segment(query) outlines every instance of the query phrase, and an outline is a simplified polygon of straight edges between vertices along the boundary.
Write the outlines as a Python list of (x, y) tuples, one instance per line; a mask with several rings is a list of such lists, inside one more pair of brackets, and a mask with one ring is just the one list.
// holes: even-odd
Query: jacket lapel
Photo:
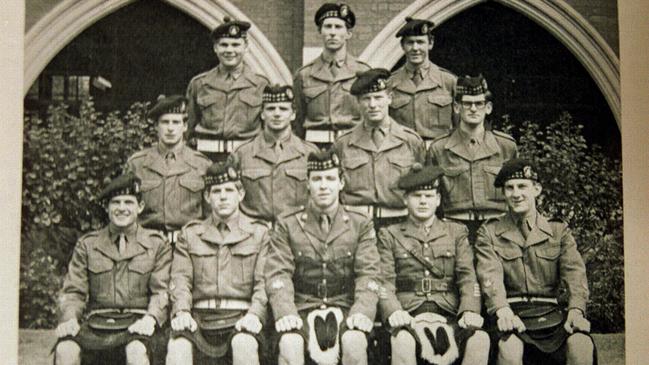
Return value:
[(527, 246), (535, 245), (545, 241), (552, 237), (552, 230), (549, 223), (546, 218), (541, 215), (542, 214), (537, 213), (536, 224), (534, 228), (531, 231), (526, 240)]
[(326, 257), (326, 247), (324, 244), (326, 237), (324, 237), (321, 231), (318, 223), (314, 214), (308, 209), (299, 215), (296, 219), (302, 230), (305, 235), (313, 247), (316, 252), (322, 257)]
[(496, 227), (495, 234), (512, 242), (521, 247), (525, 247), (526, 241), (510, 214), (507, 214), (501, 218)]
[(350, 229), (348, 222), (349, 222), (349, 217), (340, 204), (339, 206), (333, 220), (332, 221), (329, 233), (325, 241), (325, 244), (328, 245), (338, 237)]
[(475, 160), (483, 159), (498, 153), (500, 149), (494, 136), (490, 131), (485, 131), (484, 140), (480, 147), (476, 151), (473, 158)]
[(473, 161), (473, 154), (469, 151), (464, 143), (462, 143), (462, 139), (459, 130), (455, 130), (451, 135), (451, 136), (445, 145), (445, 148), (450, 151), (468, 161)]

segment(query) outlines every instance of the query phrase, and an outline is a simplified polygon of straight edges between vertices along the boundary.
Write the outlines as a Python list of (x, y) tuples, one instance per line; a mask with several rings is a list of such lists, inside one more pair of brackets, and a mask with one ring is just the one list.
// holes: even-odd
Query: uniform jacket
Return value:
[(241, 74), (229, 86), (225, 79), (226, 75), (218, 66), (209, 71), (195, 76), (189, 83), (186, 95), (188, 102), (188, 120), (189, 130), (193, 131), (198, 125), (203, 130), (217, 135), (224, 139), (244, 139), (251, 138), (259, 132), (261, 125), (260, 115), (263, 90), (269, 83), (268, 79), (262, 75), (254, 73), (247, 64), (243, 64)]
[(167, 291), (172, 255), (170, 246), (160, 233), (137, 226), (132, 233), (127, 234), (127, 243), (125, 253), (119, 254), (116, 234), (113, 238), (108, 227), (84, 235), (76, 243), (59, 298), (60, 323), (73, 318), (80, 319), (87, 303), (90, 310), (109, 308), (145, 309), (161, 325), (166, 321), (168, 300)]
[(517, 157), (518, 153), (515, 141), (511, 136), (497, 131), (485, 131), (484, 139), (473, 153), (470, 149), (459, 128), (435, 141), (430, 145), (429, 154), (433, 164), (441, 166), (444, 170), (443, 182), (446, 194), (444, 194), (443, 205), (445, 214), (470, 210), (495, 210), (504, 212), (506, 209), (503, 195), (501, 190), (494, 187), (495, 178), (505, 161)]
[(425, 148), (422, 139), (412, 130), (397, 123), (393, 120), (390, 120), (389, 132), (385, 137), (380, 150), (376, 149), (371, 136), (371, 130), (363, 124), (340, 136), (334, 145), (335, 150), (341, 160), (344, 170), (345, 185), (342, 199), (345, 204), (354, 205), (366, 205), (377, 204), (385, 207), (396, 208), (403, 208), (403, 191), (397, 188), (399, 178), (408, 171), (413, 163), (418, 162), (423, 163), (425, 159)]
[(557, 221), (549, 221), (537, 212), (536, 224), (525, 241), (517, 225), (509, 214), (487, 221), (478, 231), (475, 249), (477, 260), (477, 272), (483, 291), (488, 312), (493, 313), (498, 309), (508, 306), (506, 299), (510, 297), (525, 296), (557, 297), (561, 282), (565, 283), (568, 294), (568, 307), (580, 309), (585, 312), (589, 294), (585, 267), (570, 230), (565, 223)]
[[(474, 256), (467, 238), (467, 228), (459, 224), (435, 219), (428, 234), (422, 227), (418, 227), (410, 219), (404, 222), (382, 228), (378, 236), (378, 246), (381, 259), (381, 275), (386, 292), (379, 302), (382, 313), (386, 321), (393, 312), (402, 308), (407, 311), (413, 311), (427, 301), (432, 301), (449, 313), (458, 315), (465, 311), (480, 313), (481, 306), (480, 293), (473, 262)], [(439, 291), (424, 295), (418, 295), (413, 291), (397, 291), (395, 283), (401, 280), (419, 282), (426, 277), (448, 285), (449, 291)], [(419, 261), (408, 252), (413, 248), (418, 254), (440, 270), (436, 274), (431, 272)]]
[[(349, 314), (361, 313), (373, 320), (376, 313), (379, 267), (379, 257), (376, 245), (376, 237), (372, 222), (367, 216), (345, 209), (341, 204), (331, 222), (331, 227), (328, 234), (323, 233), (320, 228), (318, 217), (312, 208), (300, 209), (279, 219), (272, 235), (270, 253), (265, 270), (267, 290), (274, 317), (278, 319), (287, 315), (297, 315), (299, 311), (318, 307), (323, 304), (347, 308), (351, 308)], [(349, 284), (350, 288), (345, 293), (324, 298), (299, 292), (296, 287), (303, 286), (315, 287), (324, 280), (330, 285)]]
[(422, 138), (433, 139), (445, 134), (452, 128), (452, 110), (453, 94), (457, 77), (451, 73), (430, 62), (427, 72), (420, 84), (416, 86), (412, 79), (412, 73), (408, 71), (405, 65), (393, 73), (389, 81), (393, 95), (390, 107), (390, 116), (403, 125), (415, 130)]
[(271, 144), (265, 140), (264, 133), (260, 133), (257, 137), (240, 146), (233, 154), (239, 162), (242, 173), (242, 182), (246, 190), (246, 194), (240, 208), (248, 215), (269, 221), (274, 221), (281, 213), (305, 204), (308, 196), (307, 191), (307, 182), (306, 161), (309, 153), (318, 151), (316, 146), (292, 134), (282, 144), (282, 150), (279, 156), (276, 155)]
[(267, 226), (262, 222), (251, 218), (241, 213), (234, 213), (240, 215), (231, 221), (230, 230), (224, 237), (219, 232), (212, 216), (202, 221), (198, 220), (192, 221), (183, 227), (175, 247), (171, 273), (170, 293), (172, 302), (172, 318), (178, 311), (191, 311), (194, 302), (205, 299), (234, 299), (250, 301), (251, 306), (248, 312), (254, 314), (264, 321), (266, 316), (267, 297), (264, 288), (263, 268), (265, 263), (269, 238)]
[(350, 88), (356, 78), (356, 73), (371, 69), (366, 63), (359, 61), (351, 55), (347, 54), (344, 62), (341, 66), (336, 77), (332, 75), (329, 64), (323, 59), (322, 55), (298, 70), (294, 78), (294, 88), (296, 107), (296, 117), (293, 127), (298, 135), (303, 136), (305, 129), (318, 129), (337, 130), (350, 128), (359, 123), (362, 119), (360, 110), (355, 96), (350, 94)]
[(199, 152), (183, 145), (174, 161), (168, 166), (158, 146), (154, 146), (133, 154), (128, 160), (126, 167), (141, 179), (141, 190), (145, 207), (143, 213), (139, 215), (140, 222), (143, 226), (154, 229), (164, 229), (177, 230), (191, 220), (201, 218), (203, 214), (203, 202), (202, 193), (204, 186), (203, 176), (206, 170), (211, 164), (210, 160)]

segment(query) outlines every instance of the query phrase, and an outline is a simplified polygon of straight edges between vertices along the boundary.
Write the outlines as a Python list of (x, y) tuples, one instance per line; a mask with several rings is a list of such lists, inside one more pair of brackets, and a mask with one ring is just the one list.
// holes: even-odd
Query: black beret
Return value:
[(338, 157), (335, 153), (333, 149), (329, 149), (316, 152), (312, 152), (308, 155), (307, 162), (307, 171), (319, 171), (332, 169), (340, 167), (340, 161)]
[(458, 97), (465, 95), (475, 95), (486, 94), (489, 90), (485, 79), (482, 75), (478, 75), (480, 76), (474, 77), (466, 76), (458, 78), (456, 86), (455, 95)]
[(229, 160), (224, 162), (218, 162), (211, 165), (206, 171), (204, 178), (205, 188), (209, 188), (210, 186), (215, 185), (223, 184), (229, 182), (234, 182), (240, 180), (240, 172), (237, 164)]
[(407, 192), (418, 190), (428, 190), (437, 189), (439, 186), (439, 179), (443, 174), (443, 170), (441, 167), (428, 165), (424, 166), (418, 163), (414, 163), (409, 172), (400, 178), (397, 186)]
[(341, 3), (337, 4), (333, 3), (325, 3), (317, 10), (314, 18), (315, 24), (319, 27), (321, 26), (323, 21), (327, 18), (333, 17), (341, 19), (347, 24), (348, 28), (353, 28), (355, 25), (355, 16), (351, 9), (347, 4)]
[(511, 179), (527, 179), (539, 182), (536, 166), (531, 161), (523, 159), (512, 159), (505, 162), (499, 172), (495, 179), (494, 186), (498, 188), (502, 188), (505, 182)]
[(211, 36), (213, 41), (217, 41), (218, 39), (226, 37), (231, 38), (247, 38), (247, 31), (252, 25), (248, 22), (235, 20), (225, 17), (222, 24), (218, 26), (211, 32)]
[(128, 173), (119, 176), (112, 180), (100, 193), (98, 199), (103, 203), (108, 203), (113, 197), (121, 195), (135, 195), (139, 200), (140, 192), (140, 179), (132, 173)]
[(268, 85), (264, 88), (263, 93), (262, 99), (264, 103), (281, 102), (292, 102), (294, 98), (293, 90), (291, 86), (287, 85), (283, 86), (277, 85)]
[(375, 68), (357, 74), (357, 78), (353, 83), (350, 89), (350, 93), (353, 95), (360, 95), (368, 93), (381, 91), (388, 88), (387, 81), (391, 74), (388, 70), (381, 68)]
[(187, 99), (181, 95), (174, 95), (167, 97), (160, 95), (157, 100), (156, 104), (149, 110), (147, 114), (150, 119), (157, 120), (161, 115), (169, 113), (180, 113), (182, 114), (186, 112)]
[(420, 19), (414, 19), (410, 17), (405, 17), (406, 24), (401, 28), (400, 28), (396, 35), (397, 38), (401, 37), (410, 36), (415, 36), (430, 35), (435, 25), (434, 23), (428, 20)]

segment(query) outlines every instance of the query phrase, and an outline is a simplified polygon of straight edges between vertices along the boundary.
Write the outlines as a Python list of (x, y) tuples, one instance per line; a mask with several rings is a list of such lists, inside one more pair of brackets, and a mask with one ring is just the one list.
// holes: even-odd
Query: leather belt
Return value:
[(247, 140), (233, 140), (211, 139), (196, 138), (196, 149), (202, 152), (225, 153), (229, 153), (234, 151), (237, 147), (244, 143)]
[(326, 130), (306, 129), (305, 140), (314, 143), (333, 143), (336, 139), (338, 137), (343, 133), (348, 130)]
[(478, 211), (468, 211), (464, 212), (450, 213), (445, 214), (445, 218), (467, 221), (482, 221), (487, 219), (496, 218), (501, 216), (505, 214), (504, 212)]
[(296, 283), (295, 288), (296, 292), (309, 295), (315, 296), (321, 298), (326, 298), (348, 293), (354, 290), (354, 285), (346, 283), (327, 283), (323, 280), (324, 281), (317, 284), (306, 283), (300, 284)]
[(220, 299), (215, 298), (211, 299), (198, 300), (194, 302), (193, 307), (200, 309), (216, 309), (239, 310), (246, 310), (251, 307), (251, 303), (248, 301), (236, 299)]
[(357, 206), (346, 205), (347, 209), (369, 215), (376, 218), (386, 218), (403, 217), (408, 215), (408, 211), (407, 208), (395, 209), (393, 208), (377, 207), (370, 205), (355, 205)]
[(418, 280), (416, 279), (402, 279), (396, 281), (396, 292), (414, 292), (418, 295), (423, 295), (436, 292), (446, 292), (451, 291), (454, 287), (452, 282), (441, 279), (437, 279), (430, 277), (425, 277)]
[(128, 308), (101, 308), (103, 309), (98, 309), (92, 310), (87, 314), (87, 318), (89, 318), (94, 315), (100, 314), (113, 313), (117, 314), (130, 313), (145, 315), (148, 313), (146, 309)]
[(507, 298), (507, 302), (511, 304), (515, 303), (519, 303), (523, 302), (528, 303), (545, 303), (558, 304), (557, 298), (539, 297), (517, 296), (514, 297), (511, 297)]
[(426, 150), (428, 150), (430, 146), (435, 139), (431, 139), (423, 138), (423, 139), (425, 143)]
[(180, 230), (174, 230), (172, 231), (166, 231), (165, 235), (170, 243), (176, 243), (180, 232)]

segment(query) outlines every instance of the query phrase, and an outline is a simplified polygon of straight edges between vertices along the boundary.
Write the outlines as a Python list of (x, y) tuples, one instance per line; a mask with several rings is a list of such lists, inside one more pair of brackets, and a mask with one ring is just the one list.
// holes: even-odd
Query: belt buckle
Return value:
[(433, 282), (431, 278), (422, 278), (421, 281), (422, 292), (425, 294), (432, 292), (433, 286)]
[(326, 298), (327, 296), (327, 288), (326, 284), (322, 283), (318, 283), (317, 288), (317, 293), (318, 297), (322, 298)]

